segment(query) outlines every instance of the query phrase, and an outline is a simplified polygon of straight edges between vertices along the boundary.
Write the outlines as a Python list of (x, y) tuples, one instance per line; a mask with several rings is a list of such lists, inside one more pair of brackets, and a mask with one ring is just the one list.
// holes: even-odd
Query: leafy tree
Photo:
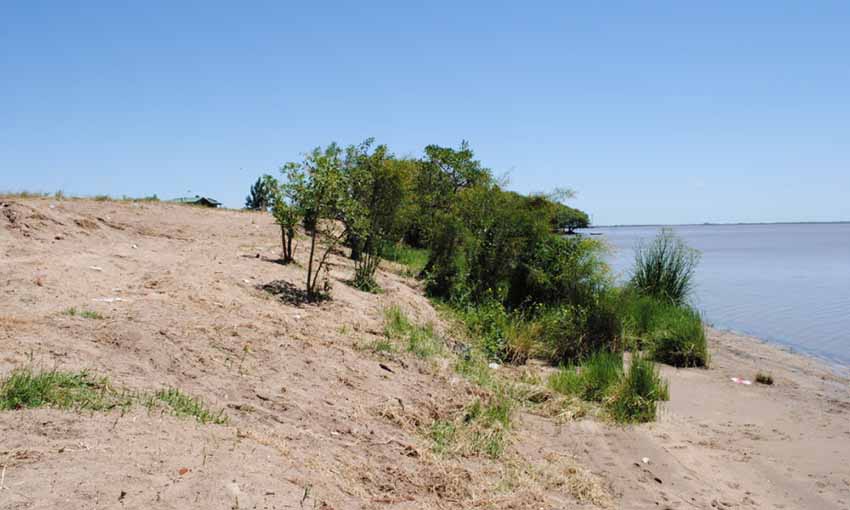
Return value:
[(294, 197), (290, 196), (291, 192), (290, 188), (282, 186), (274, 177), (267, 175), (262, 176), (267, 189), (272, 190), (272, 199), (271, 212), (281, 230), (282, 256), (282, 262), (286, 264), (292, 262), (294, 255), (294, 250), (293, 243), (295, 236), (295, 230), (300, 218), (298, 209), (294, 202)]
[(251, 186), (249, 194), (246, 198), (245, 208), (253, 210), (265, 210), (272, 206), (276, 190), (272, 187), (272, 183), (266, 179), (267, 175), (257, 179), (257, 181)]
[(376, 290), (378, 286), (373, 277), (380, 261), (380, 249), (395, 231), (396, 213), (402, 201), (404, 192), (402, 174), (398, 171), (399, 167), (388, 164), (392, 158), (385, 145), (380, 145), (370, 152), (374, 139), (368, 139), (358, 146), (347, 147), (345, 164), (347, 181), (354, 205), (348, 209), (350, 216), (346, 219), (349, 235), (353, 242), (351, 247), (355, 264), (355, 284), (358, 288), (371, 291)]
[(310, 242), (305, 289), (309, 300), (319, 300), (329, 292), (329, 281), (325, 278), (322, 288), (319, 287), (319, 277), (323, 269), (327, 272), (327, 259), (331, 251), (335, 249), (346, 235), (347, 229), (338, 219), (353, 216), (351, 209), (356, 205), (349, 195), (343, 166), (342, 151), (337, 144), (332, 143), (324, 148), (318, 147), (306, 155), (303, 161), (287, 163), (282, 169), (286, 181), (281, 187), (286, 197), (291, 197), (291, 206), (295, 208), (299, 217), (303, 219), (303, 223)]

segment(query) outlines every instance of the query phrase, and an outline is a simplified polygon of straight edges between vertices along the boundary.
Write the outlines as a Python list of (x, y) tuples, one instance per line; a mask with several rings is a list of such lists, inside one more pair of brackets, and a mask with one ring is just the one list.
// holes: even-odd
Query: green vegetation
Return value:
[(0, 383), (0, 410), (11, 410), (27, 408), (48, 407), (83, 410), (101, 411), (120, 406), (126, 407), (131, 403), (131, 399), (111, 388), (106, 378), (97, 378), (84, 371), (76, 373), (54, 371), (37, 373), (27, 369), (17, 369)]
[(383, 259), (399, 263), (407, 267), (406, 275), (411, 276), (416, 276), (420, 275), (426, 266), (430, 255), (428, 249), (414, 248), (401, 243), (385, 243), (381, 250), (381, 256)]
[(152, 394), (121, 391), (114, 388), (106, 377), (95, 377), (87, 371), (75, 372), (50, 371), (36, 372), (28, 368), (13, 370), (0, 384), (0, 410), (15, 410), (29, 408), (50, 407), (60, 409), (72, 409), (80, 411), (106, 411), (116, 408), (126, 409), (136, 403), (140, 403), (151, 409), (161, 405), (177, 416), (193, 416), (201, 423), (223, 424), (228, 420), (221, 410), (217, 413), (210, 411), (201, 400), (187, 395), (175, 389), (165, 389)]
[(182, 417), (193, 417), (199, 422), (203, 424), (211, 423), (216, 424), (223, 424), (227, 423), (227, 419), (222, 410), (216, 413), (209, 410), (201, 400), (186, 394), (175, 388), (168, 388), (157, 391), (153, 396), (148, 399), (149, 404), (153, 398), (168, 405), (175, 416)]
[(100, 320), (105, 319), (103, 315), (95, 311), (85, 310), (78, 310), (74, 306), (63, 311), (64, 314), (74, 317), (80, 317), (90, 319)]
[(485, 455), (491, 458), (499, 458), (505, 450), (508, 434), (511, 428), (512, 415), (516, 402), (511, 396), (503, 391), (493, 393), (488, 399), (476, 399), (454, 418), (436, 420), (431, 424), (428, 435), (432, 441), (432, 450), (439, 454)]
[(276, 182), (267, 178), (267, 176), (262, 176), (252, 185), (245, 201), (245, 208), (256, 211), (269, 209), (273, 204), (276, 192)]
[(757, 372), (755, 379), (757, 383), (767, 385), (773, 385), (774, 381), (772, 375), (768, 373), (762, 372)]
[(653, 361), (640, 355), (634, 355), (631, 360), (629, 368), (621, 382), (607, 403), (607, 408), (614, 420), (623, 423), (642, 423), (656, 420), (657, 402), (670, 399), (667, 384), (660, 376), (658, 369)]
[(549, 378), (549, 384), (552, 389), (566, 395), (574, 395), (584, 400), (598, 402), (603, 402), (609, 395), (611, 391), (623, 378), (623, 357), (621, 353), (615, 353), (600, 351), (590, 356), (581, 366), (576, 366), (563, 367)]
[(668, 301), (676, 305), (684, 305), (693, 286), (693, 278), (699, 259), (699, 252), (689, 247), (669, 229), (663, 229), (659, 235), (648, 244), (641, 244), (636, 251), (635, 266), (631, 283), (641, 294), (653, 297), (661, 301)]
[(403, 342), (405, 350), (420, 358), (429, 358), (444, 352), (445, 348), (443, 341), (435, 331), (431, 323), (421, 326), (413, 324), (398, 306), (393, 306), (385, 310), (384, 329), (384, 335), (389, 340), (394, 340)]
[[(589, 225), (589, 215), (565, 204), (575, 194), (567, 188), (528, 196), (509, 191), (478, 159), (466, 141), (456, 148), (427, 145), (421, 158), (396, 158), (387, 147), (370, 139), (344, 149), (334, 143), (310, 151), (302, 161), (284, 165), (280, 182), (266, 175), (255, 183), (251, 196), (260, 195), (260, 187), (272, 191), (272, 212), (280, 226), (285, 261), (292, 260), (291, 244), (299, 224), (309, 239), (305, 294), (311, 302), (327, 297), (330, 289), (327, 265), (328, 254), (346, 245), (355, 266), (350, 282), (363, 291), (380, 292), (375, 276), (381, 257), (407, 265), (409, 274), (421, 278), (430, 297), (451, 309), (461, 320), (473, 342), (457, 369), (469, 377), (485, 383), (488, 361), (523, 363), (534, 356), (569, 368), (561, 370), (561, 388), (587, 400), (628, 402), (632, 409), (636, 400), (621, 381), (631, 380), (622, 370), (622, 352), (631, 350), (638, 361), (635, 370), (655, 360), (679, 366), (707, 366), (709, 355), (700, 315), (686, 305), (699, 255), (667, 230), (637, 251), (633, 278), (625, 288), (617, 288), (604, 259), (607, 247), (595, 238), (562, 234)], [(369, 348), (384, 353), (393, 346), (426, 358), (446, 349), (432, 328), (412, 325), (397, 307), (386, 311), (385, 342)], [(442, 438), (450, 429), (437, 427)]]

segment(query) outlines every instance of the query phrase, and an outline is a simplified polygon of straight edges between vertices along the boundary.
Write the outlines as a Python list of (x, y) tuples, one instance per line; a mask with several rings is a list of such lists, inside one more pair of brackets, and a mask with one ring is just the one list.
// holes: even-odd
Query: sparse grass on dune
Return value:
[(179, 417), (191, 416), (201, 423), (225, 424), (227, 419), (222, 410), (216, 413), (210, 410), (202, 400), (188, 395), (175, 388), (168, 388), (152, 393), (115, 389), (106, 377), (96, 377), (87, 371), (74, 372), (52, 371), (37, 372), (27, 368), (20, 368), (13, 371), (0, 382), (0, 410), (14, 410), (47, 407), (59, 409), (71, 409), (79, 411), (108, 411), (115, 408), (128, 408), (135, 404), (141, 404), (152, 410), (159, 407)]
[[(391, 306), (385, 310), (384, 327), (384, 336), (388, 339), (403, 342), (403, 349), (420, 358), (429, 358), (445, 352), (445, 345), (430, 323), (423, 326), (413, 324), (398, 306)], [(376, 345), (376, 347), (388, 348), (386, 345)]]
[(85, 371), (73, 373), (69, 372), (52, 371), (36, 373), (28, 369), (17, 369), (0, 383), (0, 410), (11, 410), (27, 408), (52, 407), (63, 409), (70, 409), (100, 411), (111, 409), (118, 406), (127, 407), (132, 403), (132, 398), (125, 393), (121, 393), (112, 388), (106, 378), (98, 378)]
[(79, 310), (75, 307), (71, 307), (63, 311), (64, 314), (73, 317), (80, 317), (84, 318), (97, 320), (101, 320), (105, 318), (103, 315), (98, 312), (89, 310)]

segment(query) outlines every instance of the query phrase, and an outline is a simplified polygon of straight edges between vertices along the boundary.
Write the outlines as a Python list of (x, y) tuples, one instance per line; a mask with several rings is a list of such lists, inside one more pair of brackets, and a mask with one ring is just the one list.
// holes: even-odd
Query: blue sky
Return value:
[(568, 185), (580, 193), (572, 204), (588, 211), (597, 224), (823, 220), (850, 220), (850, 3), (846, 2), (467, 2), (107, 2), (0, 1), (0, 190), (62, 190), (69, 194), (158, 195), (165, 198), (200, 192), (240, 207), (251, 181), (319, 144), (336, 141), (347, 145), (372, 136), (401, 155), (419, 155), (426, 144), (456, 145), (467, 138), (485, 165), (510, 178), (510, 188), (529, 193)]

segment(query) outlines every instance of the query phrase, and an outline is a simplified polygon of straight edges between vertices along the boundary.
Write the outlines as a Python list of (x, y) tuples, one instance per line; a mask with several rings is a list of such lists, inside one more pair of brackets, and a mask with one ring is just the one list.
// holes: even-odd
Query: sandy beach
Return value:
[[(226, 425), (208, 425), (139, 407), (105, 412), (82, 412), (42, 409), (0, 411), (0, 509), (109, 508), (429, 509), (434, 508), (673, 508), (847, 509), (850, 501), (850, 382), (824, 363), (736, 334), (709, 330), (712, 360), (710, 369), (662, 369), (671, 391), (656, 423), (623, 427), (589, 414), (569, 419), (531, 406), (520, 408), (505, 460), (461, 456), (448, 459), (433, 454), (422, 424), (457, 410), (481, 392), (452, 371), (451, 362), (376, 356), (362, 346), (382, 336), (383, 309), (395, 303), (419, 323), (433, 322), (442, 332), (450, 329), (422, 293), (421, 285), (388, 263), (378, 273), (383, 294), (365, 294), (343, 283), (351, 272), (350, 262), (338, 254), (332, 261), (333, 300), (316, 307), (283, 304), (258, 287), (272, 281), (301, 282), (303, 267), (278, 264), (279, 232), (269, 215), (156, 203), (0, 198), (0, 375), (19, 367), (88, 371), (109, 377), (112, 384), (135, 392), (171, 386), (198, 397), (230, 418)], [(527, 366), (499, 368), (504, 377), (535, 375), (542, 380), (553, 368), (534, 362)], [(731, 378), (754, 380), (758, 370), (773, 375), (773, 386), (734, 383)], [(71, 307), (95, 311), (104, 318), (95, 320), (63, 313)]]

